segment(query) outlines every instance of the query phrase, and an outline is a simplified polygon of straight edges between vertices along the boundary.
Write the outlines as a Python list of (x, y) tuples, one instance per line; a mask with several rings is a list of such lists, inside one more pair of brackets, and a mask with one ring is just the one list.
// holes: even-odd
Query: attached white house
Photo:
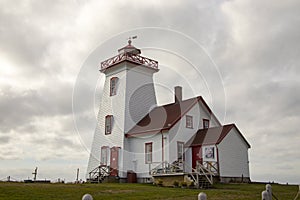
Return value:
[(107, 177), (114, 177), (121, 182), (132, 181), (132, 174), (136, 175), (137, 182), (151, 182), (155, 177), (184, 176), (199, 185), (199, 177), (205, 177), (212, 183), (212, 179), (224, 182), (235, 181), (250, 182), (248, 150), (250, 146), (242, 134), (234, 124), (222, 125), (201, 96), (188, 99), (182, 99), (182, 88), (178, 86), (174, 88), (174, 102), (166, 105), (157, 106), (153, 78), (153, 74), (159, 71), (157, 61), (141, 56), (141, 51), (133, 46), (129, 40), (128, 45), (120, 49), (117, 55), (102, 62), (100, 71), (106, 75), (102, 98), (99, 109), (97, 126), (95, 132), (87, 170), (87, 180), (101, 182)]

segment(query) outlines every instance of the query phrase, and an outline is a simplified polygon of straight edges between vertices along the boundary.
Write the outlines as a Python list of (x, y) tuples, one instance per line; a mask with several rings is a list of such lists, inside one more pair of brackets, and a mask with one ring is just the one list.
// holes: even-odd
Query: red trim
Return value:
[(178, 141), (177, 142), (177, 161), (179, 161), (178, 155), (179, 151), (178, 152), (179, 148), (178, 150), (179, 144), (182, 144), (182, 161), (185, 161), (184, 150), (184, 142)]
[(110, 175), (113, 176), (118, 176), (119, 160), (119, 151), (120, 147), (117, 147), (115, 146), (110, 149)]
[[(145, 143), (145, 164), (149, 164), (152, 163), (153, 159), (153, 142), (147, 142), (149, 143)], [(147, 153), (147, 146), (150, 145), (151, 145), (151, 152)], [(147, 154), (150, 154), (151, 155), (150, 159), (151, 158), (150, 160), (152, 161), (148, 161), (147, 158)]]
[(193, 146), (192, 149), (192, 167), (195, 168), (196, 168), (196, 165), (197, 161), (200, 161), (200, 164), (203, 164), (202, 149), (202, 145), (195, 145), (197, 146)]
[[(100, 164), (101, 165), (105, 165), (106, 166), (107, 165), (108, 157), (108, 152), (109, 146), (102, 146), (101, 149)], [(104, 163), (102, 163), (102, 160), (103, 156), (102, 158), (103, 154), (103, 150), (106, 149), (106, 162)]]
[(117, 91), (117, 86), (119, 78), (117, 77), (112, 77), (110, 80), (110, 96), (112, 96), (116, 95)]
[[(113, 116), (111, 115), (107, 115), (105, 118), (105, 135), (108, 135), (112, 133), (112, 126)], [(110, 127), (108, 130), (107, 126), (109, 122), (109, 127)]]
[[(215, 143), (205, 143), (205, 145), (215, 145), (221, 143), (222, 141), (232, 130), (234, 128), (236, 129), (238, 134), (240, 135), (242, 139), (248, 147), (249, 148), (251, 148), (250, 144), (249, 144), (245, 138), (236, 126), (235, 124), (229, 124), (225, 125), (217, 127), (212, 127), (208, 129), (217, 129), (222, 128), (222, 132), (226, 126), (228, 128), (230, 129), (223, 133), (222, 133), (216, 141)], [(200, 144), (192, 144), (194, 143), (190, 141), (193, 140), (195, 140), (195, 136), (194, 136), (186, 143), (190, 144), (186, 147), (193, 147), (198, 145)], [(196, 134), (198, 134), (199, 131), (206, 131), (202, 134), (206, 134), (208, 133), (206, 132), (210, 130), (204, 129), (199, 129)], [(203, 146), (203, 143), (202, 144)]]
[[(136, 64), (140, 65), (145, 66), (156, 71), (158, 71), (158, 62), (156, 61), (142, 56), (129, 53), (122, 53), (117, 55), (102, 62), (100, 63), (101, 67), (100, 71), (104, 73), (106, 69), (110, 68), (115, 65), (124, 61), (127, 61)], [(122, 50), (121, 48), (120, 50)]]

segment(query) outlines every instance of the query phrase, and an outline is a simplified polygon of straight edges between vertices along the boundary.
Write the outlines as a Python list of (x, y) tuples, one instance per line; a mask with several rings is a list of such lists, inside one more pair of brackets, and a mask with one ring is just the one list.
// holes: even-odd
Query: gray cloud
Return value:
[(5, 144), (9, 142), (10, 141), (10, 137), (8, 136), (0, 136), (0, 144)]
[[(43, 87), (36, 90), (26, 90), (21, 92), (15, 91), (11, 88), (5, 88), (0, 95), (0, 111), (1, 109), (0, 117), (1, 125), (0, 130), (7, 131), (12, 128), (15, 129), (23, 126), (28, 125), (32, 118), (39, 117), (47, 116), (64, 115), (72, 114), (71, 102), (72, 96), (72, 86), (68, 84), (60, 83), (52, 83), (47, 87)], [(29, 125), (27, 128), (35, 128)]]

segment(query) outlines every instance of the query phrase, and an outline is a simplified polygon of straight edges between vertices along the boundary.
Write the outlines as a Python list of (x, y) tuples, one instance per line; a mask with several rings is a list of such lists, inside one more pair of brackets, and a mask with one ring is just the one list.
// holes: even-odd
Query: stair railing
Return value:
[(110, 172), (110, 167), (106, 165), (100, 165), (98, 166), (91, 171), (89, 173), (89, 179), (90, 181), (95, 180), (99, 183), (107, 176), (109, 176)]

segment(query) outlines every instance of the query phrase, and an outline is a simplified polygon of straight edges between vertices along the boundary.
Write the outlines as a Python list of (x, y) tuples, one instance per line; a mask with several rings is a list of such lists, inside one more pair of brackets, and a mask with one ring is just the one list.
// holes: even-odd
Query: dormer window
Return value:
[(191, 128), (192, 130), (193, 126), (193, 117), (188, 115), (186, 115), (186, 128)]
[(203, 128), (205, 129), (209, 128), (209, 120), (207, 119), (203, 119)]
[(112, 77), (110, 80), (110, 96), (112, 96), (116, 95), (117, 91), (118, 78), (116, 77)]
[(105, 118), (105, 135), (111, 134), (112, 130), (112, 124), (113, 116), (111, 115), (107, 115)]

